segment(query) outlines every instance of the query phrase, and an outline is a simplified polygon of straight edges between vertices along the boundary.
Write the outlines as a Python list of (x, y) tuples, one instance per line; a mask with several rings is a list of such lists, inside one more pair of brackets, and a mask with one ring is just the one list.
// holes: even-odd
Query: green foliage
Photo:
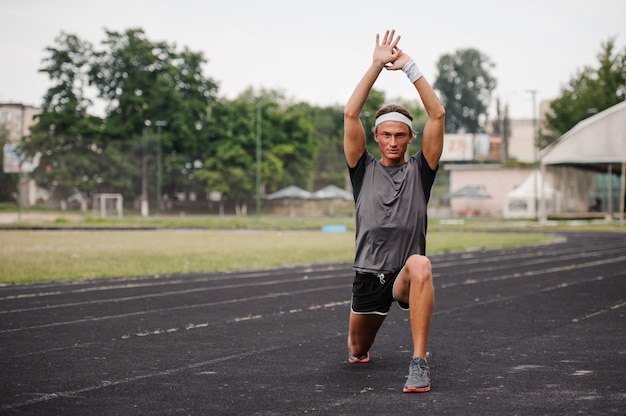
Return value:
[(458, 50), (453, 54), (445, 54), (438, 60), (437, 67), (439, 72), (433, 87), (441, 93), (443, 103), (446, 109), (446, 131), (453, 133), (464, 131), (468, 133), (479, 133), (483, 131), (492, 92), (496, 86), (496, 81), (491, 75), (489, 71), (494, 65), (487, 56), (475, 49), (470, 48)]
[(597, 56), (599, 65), (597, 69), (589, 66), (585, 67), (577, 73), (561, 91), (561, 95), (551, 102), (552, 113), (546, 116), (547, 125), (556, 133), (556, 137), (543, 137), (542, 147), (544, 147), (557, 137), (571, 129), (579, 122), (626, 99), (626, 48), (616, 52), (615, 39), (611, 38), (601, 44), (601, 50)]
[(31, 174), (39, 185), (55, 191), (63, 198), (67, 198), (78, 191), (88, 192), (96, 188), (101, 174), (102, 156), (102, 145), (100, 132), (101, 120), (86, 113), (92, 101), (86, 98), (85, 89), (88, 82), (86, 73), (92, 50), (91, 44), (82, 41), (75, 35), (62, 33), (56, 40), (56, 47), (47, 48), (48, 55), (40, 72), (47, 73), (53, 84), (44, 97), (41, 113), (36, 124), (31, 130), (31, 135), (20, 144), (19, 152), (30, 157), (41, 151), (40, 166)]
[[(56, 40), (56, 46), (45, 49), (48, 53), (41, 71), (47, 73), (53, 85), (46, 94), (38, 122), (31, 130), (31, 134), (23, 143), (20, 150), (28, 155), (42, 151), (41, 165), (32, 175), (39, 185), (53, 190), (64, 199), (75, 193), (106, 192), (121, 192), (127, 197), (135, 197), (141, 192), (142, 170), (140, 161), (145, 158), (149, 167), (148, 174), (153, 179), (156, 175), (156, 161), (160, 145), (163, 155), (163, 169), (171, 174), (166, 177), (165, 188), (172, 192), (194, 178), (185, 172), (185, 167), (203, 147), (197, 132), (206, 121), (208, 104), (215, 99), (217, 85), (202, 75), (202, 65), (207, 62), (202, 54), (185, 49), (179, 52), (171, 44), (149, 41), (141, 29), (131, 29), (122, 33), (107, 31), (101, 51), (74, 35), (62, 33)], [(86, 98), (88, 84), (94, 86), (99, 97), (107, 104), (105, 119), (88, 115), (93, 103)], [(163, 129), (157, 134), (155, 126), (158, 121)]]
[(206, 123), (206, 106), (216, 98), (217, 84), (202, 75), (202, 65), (207, 62), (202, 53), (193, 52), (186, 48), (178, 53), (173, 46), (164, 42), (155, 42), (148, 40), (142, 29), (129, 29), (123, 33), (107, 31), (107, 37), (103, 43), (104, 49), (98, 52), (89, 72), (90, 80), (98, 89), (100, 96), (109, 103), (107, 110), (107, 126), (115, 139), (136, 139), (142, 135), (146, 126), (146, 120), (151, 121), (152, 131), (157, 120), (167, 121), (167, 126), (164, 130), (162, 145), (165, 153), (197, 153), (201, 147), (197, 140), (197, 128)]
[(39, 70), (48, 74), (53, 84), (44, 97), (43, 104), (43, 113), (75, 113), (72, 115), (81, 115), (85, 113), (92, 102), (85, 97), (85, 88), (88, 83), (87, 71), (92, 54), (92, 45), (88, 42), (82, 40), (75, 35), (62, 32), (55, 40), (56, 47), (47, 47), (48, 57), (43, 60), (44, 66)]
[(313, 189), (319, 189), (329, 184), (333, 184), (343, 188), (347, 171), (347, 167), (343, 151), (343, 109), (337, 106), (321, 108), (315, 107), (307, 107), (306, 109), (310, 122), (315, 128), (313, 132), (314, 139), (318, 145), (317, 148), (314, 166), (314, 180)]
[[(105, 37), (98, 48), (74, 35), (62, 33), (46, 51), (41, 71), (47, 74), (52, 85), (45, 95), (41, 114), (29, 137), (23, 140), (20, 150), (28, 157), (42, 151), (41, 163), (32, 176), (40, 186), (54, 191), (57, 198), (65, 199), (77, 193), (85, 197), (94, 192), (121, 192), (126, 201), (136, 201), (143, 191), (142, 183), (147, 184), (148, 197), (156, 198), (157, 163), (161, 166), (161, 192), (171, 197), (180, 192), (202, 194), (218, 190), (229, 200), (244, 204), (256, 197), (257, 137), (261, 138), (261, 189), (267, 194), (292, 183), (306, 189), (314, 190), (331, 183), (341, 187), (345, 185), (347, 172), (343, 150), (343, 107), (314, 107), (304, 103), (289, 102), (280, 91), (247, 89), (235, 99), (218, 98), (218, 84), (202, 73), (207, 61), (203, 54), (162, 41), (150, 40), (142, 29), (134, 28), (123, 31), (105, 31)], [(455, 69), (466, 86), (472, 84), (480, 98), (495, 85), (482, 70), (488, 62), (484, 56), (463, 51), (461, 67)], [(380, 155), (371, 131), (376, 111), (387, 102), (384, 92), (372, 89), (361, 115), (366, 132), (367, 146), (376, 157)], [(419, 100), (399, 102), (413, 113), (418, 136), (411, 145), (411, 153), (421, 146), (421, 132), (427, 118)], [(103, 117), (93, 116), (95, 104), (87, 97), (94, 97), (105, 105)], [(463, 104), (470, 109), (473, 104), (464, 98)]]
[(204, 185), (206, 192), (221, 192), (229, 199), (240, 201), (249, 199), (256, 194), (256, 159), (257, 139), (260, 139), (261, 153), (261, 184), (267, 193), (275, 191), (280, 187), (295, 184), (306, 188), (313, 179), (313, 165), (317, 151), (318, 144), (315, 138), (313, 126), (307, 116), (307, 106), (287, 104), (281, 94), (275, 91), (261, 91), (257, 93), (248, 89), (235, 100), (219, 99), (211, 107), (210, 124), (201, 133), (204, 146), (201, 154), (203, 165), (195, 174)]
[(306, 112), (300, 106), (290, 106), (283, 109), (276, 109), (270, 133), (269, 151), (284, 163), (284, 179), (277, 184), (281, 186), (295, 184), (304, 188), (310, 188), (312, 183), (314, 162), (318, 147), (313, 135), (314, 128), (307, 116)]

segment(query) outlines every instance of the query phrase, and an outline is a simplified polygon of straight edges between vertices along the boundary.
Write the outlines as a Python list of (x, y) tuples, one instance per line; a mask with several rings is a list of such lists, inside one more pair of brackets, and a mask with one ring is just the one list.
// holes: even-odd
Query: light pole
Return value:
[(538, 158), (538, 137), (537, 126), (536, 103), (536, 90), (529, 90), (528, 92), (532, 95), (533, 117), (533, 172), (532, 172), (534, 180), (534, 215), (537, 220), (539, 218), (538, 207), (538, 171), (537, 173), (538, 165), (537, 166)]
[(154, 123), (157, 127), (158, 136), (157, 153), (157, 210), (159, 213), (162, 209), (162, 128), (168, 125), (166, 121), (159, 120)]
[(260, 214), (261, 210), (261, 132), (261, 120), (262, 114), (261, 109), (261, 105), (259, 101), (257, 101), (256, 130), (256, 190), (257, 194), (256, 203), (256, 212), (257, 218)]
[(142, 217), (147, 217), (149, 214), (148, 204), (147, 183), (147, 157), (146, 153), (147, 129), (151, 124), (151, 120), (145, 120), (144, 123), (143, 133), (142, 164), (142, 182), (141, 203), (140, 208)]

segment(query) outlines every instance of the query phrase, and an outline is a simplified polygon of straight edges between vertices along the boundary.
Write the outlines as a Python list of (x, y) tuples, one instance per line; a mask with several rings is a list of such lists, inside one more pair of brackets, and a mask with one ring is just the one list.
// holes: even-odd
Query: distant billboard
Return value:
[(5, 144), (3, 147), (3, 169), (4, 173), (31, 173), (39, 164), (41, 154), (38, 153), (34, 159), (27, 159), (21, 160), (15, 150), (15, 146), (10, 144)]
[(473, 141), (473, 134), (446, 134), (444, 137), (444, 142), (443, 151), (440, 161), (472, 161), (474, 156)]
[(502, 138), (485, 134), (446, 134), (444, 137), (444, 143), (443, 152), (440, 160), (445, 162), (494, 161), (499, 161), (503, 160)]

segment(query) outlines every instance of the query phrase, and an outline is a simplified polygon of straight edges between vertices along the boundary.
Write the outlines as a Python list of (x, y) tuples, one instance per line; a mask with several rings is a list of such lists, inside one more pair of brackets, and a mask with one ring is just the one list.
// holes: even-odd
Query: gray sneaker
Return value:
[(412, 358), (409, 368), (409, 375), (402, 391), (406, 393), (415, 392), (426, 392), (430, 390), (430, 384), (429, 365), (424, 359), (417, 357), (419, 358)]

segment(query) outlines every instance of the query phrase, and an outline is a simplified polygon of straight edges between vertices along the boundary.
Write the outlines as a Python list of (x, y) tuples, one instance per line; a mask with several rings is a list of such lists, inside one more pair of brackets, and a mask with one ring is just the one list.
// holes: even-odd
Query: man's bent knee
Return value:
[(432, 269), (430, 261), (426, 256), (418, 255), (413, 255), (408, 258), (405, 266), (409, 273), (411, 281), (414, 279), (419, 281), (424, 282), (432, 280)]

